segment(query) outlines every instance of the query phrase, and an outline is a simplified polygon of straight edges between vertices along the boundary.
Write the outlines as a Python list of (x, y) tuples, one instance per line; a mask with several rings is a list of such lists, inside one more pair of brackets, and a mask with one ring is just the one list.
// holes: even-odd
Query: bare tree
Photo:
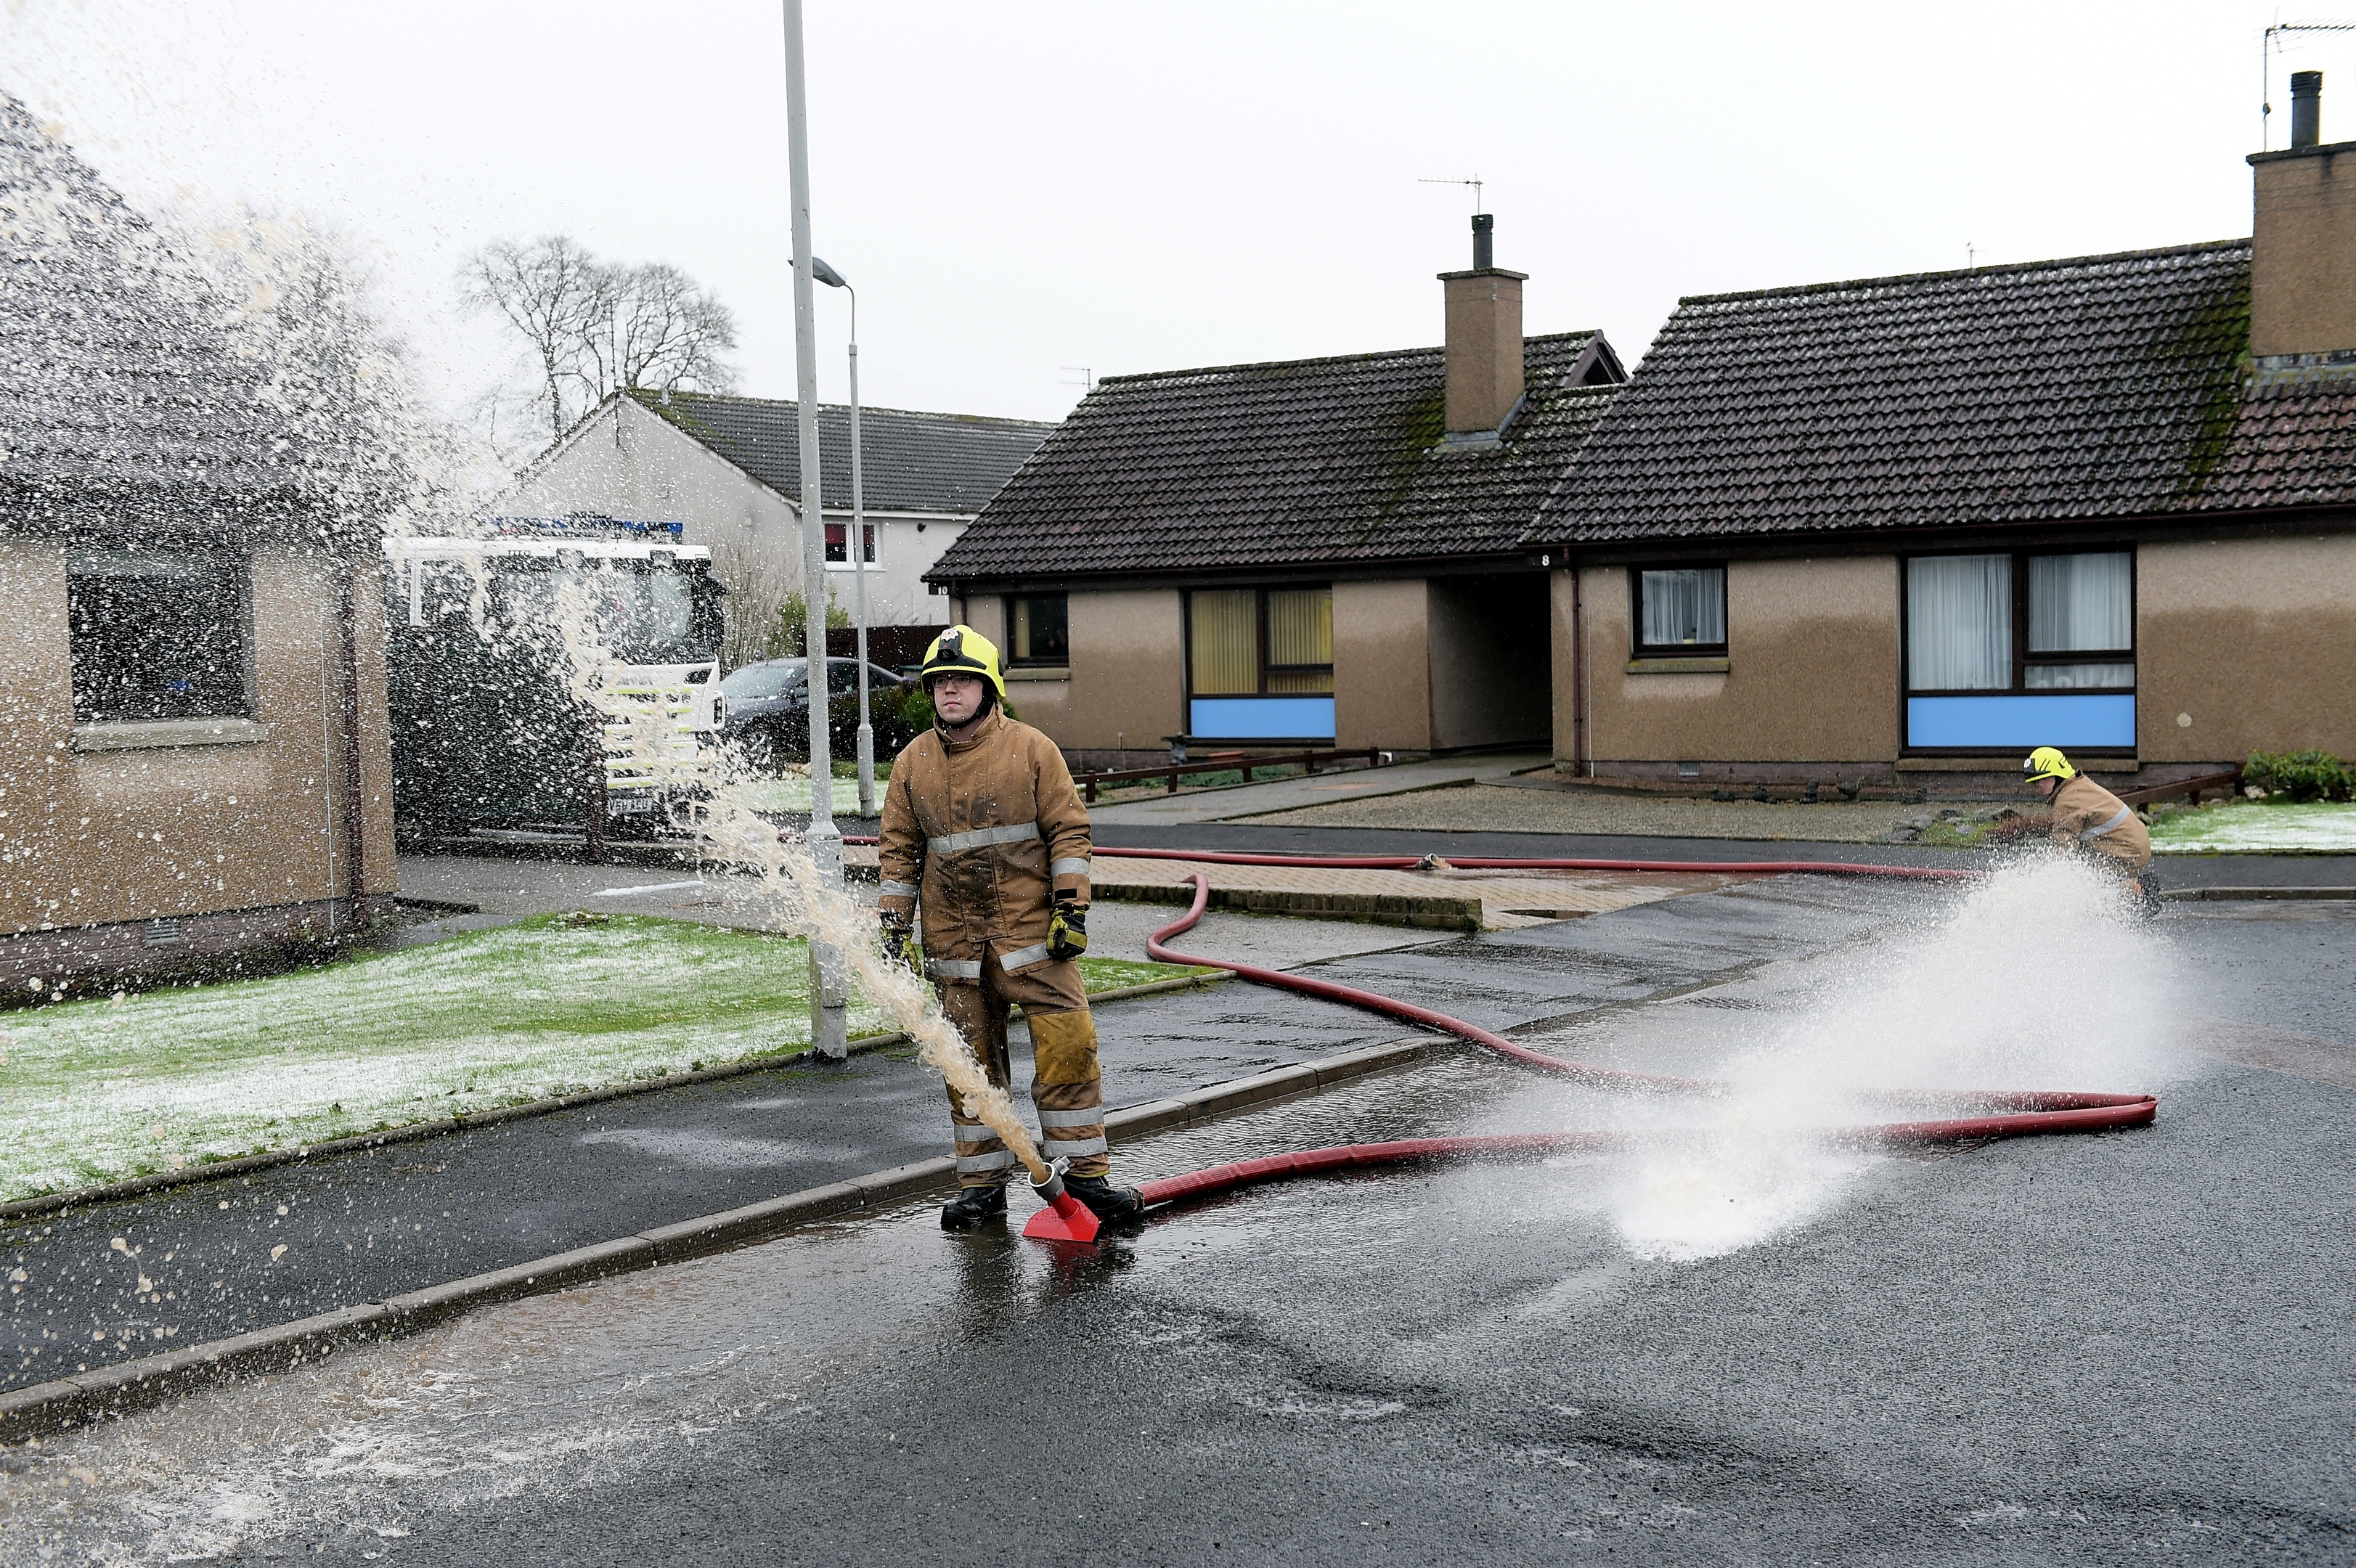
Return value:
[(568, 236), (552, 235), (524, 245), (512, 240), (497, 240), (470, 255), (461, 271), (463, 297), (468, 307), (498, 315), (524, 340), (540, 368), (548, 405), (552, 441), (567, 428), (565, 389), (595, 379), (584, 374), (585, 350), (611, 313), (605, 297), (613, 272)]
[(664, 262), (628, 267), (599, 261), (570, 237), (556, 234), (531, 242), (497, 241), (470, 256), (461, 274), (466, 302), (476, 310), (495, 314), (523, 339), (539, 370), (552, 441), (611, 392), (626, 389), (728, 390), (734, 385), (734, 372), (723, 357), (739, 341), (733, 312), (680, 270)]
[(669, 390), (691, 386), (702, 390), (726, 390), (734, 385), (734, 374), (722, 357), (738, 345), (734, 314), (679, 269), (664, 262), (613, 271), (608, 293), (610, 353), (617, 374), (599, 392), (621, 388)]

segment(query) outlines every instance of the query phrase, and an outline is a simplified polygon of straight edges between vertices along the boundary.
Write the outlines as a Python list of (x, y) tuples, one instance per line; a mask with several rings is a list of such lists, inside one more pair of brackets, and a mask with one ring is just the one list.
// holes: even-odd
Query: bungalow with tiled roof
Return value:
[(1983, 784), (2018, 776), (2022, 753), (2041, 743), (2147, 784), (2222, 771), (2257, 749), (2356, 750), (2356, 142), (2317, 145), (2311, 109), (2298, 145), (2255, 157), (2254, 238), (2115, 255), (1686, 299), (1519, 541), (1555, 559), (1557, 766), (1573, 773), (1723, 784), (1850, 780)]
[(1008, 649), (1017, 709), (1082, 763), (1145, 760), (1173, 736), (1207, 743), (1312, 744), (1420, 751), (1544, 742), (1550, 728), (1548, 591), (1546, 565), (1523, 535), (1625, 373), (1600, 332), (1523, 336), (1521, 274), (1491, 264), (1491, 219), (1476, 218), (1474, 268), (1445, 275), (1445, 347), (1106, 378), (1021, 470), (928, 574), (954, 596), (956, 613)]
[(1822, 781), (1976, 789), (2013, 779), (2031, 746), (2058, 743), (2094, 769), (2155, 784), (2223, 771), (2254, 751), (2356, 747), (2356, 143), (2320, 144), (2309, 74), (2291, 149), (2255, 155), (2254, 238), (2107, 256), (1686, 299), (1626, 385), (1601, 336), (1520, 337), (1519, 276), (1487, 265), (1450, 275), (1447, 348), (1110, 379), (1068, 419), (934, 571), (964, 617), (1010, 644), (1027, 686), (1017, 703), (1079, 759), (1169, 736), (1440, 751), (1544, 739), (1566, 773), (1727, 785)]

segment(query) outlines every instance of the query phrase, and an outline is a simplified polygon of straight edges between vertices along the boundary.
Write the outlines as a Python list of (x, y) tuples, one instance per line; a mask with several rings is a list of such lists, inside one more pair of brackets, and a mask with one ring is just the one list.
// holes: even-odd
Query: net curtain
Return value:
[(1720, 568), (1645, 571), (1642, 575), (1642, 644), (1654, 647), (1687, 645), (1722, 645), (1727, 642), (1725, 606), (1725, 571)]
[(2008, 690), (2011, 686), (2011, 557), (1990, 555), (1915, 558), (1907, 561), (1909, 684), (1915, 690)]

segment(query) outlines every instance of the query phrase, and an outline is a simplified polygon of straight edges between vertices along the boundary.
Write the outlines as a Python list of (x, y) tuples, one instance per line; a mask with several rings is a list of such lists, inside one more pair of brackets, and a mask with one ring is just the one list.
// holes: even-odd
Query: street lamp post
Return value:
[(864, 586), (867, 550), (864, 531), (855, 288), (820, 259), (812, 257), (813, 272), (818, 282), (847, 291), (851, 304), (849, 351), (849, 398), (852, 517), (847, 546), (854, 574), (858, 705), (860, 716), (856, 744), (859, 815), (863, 818), (875, 816), (873, 735), (869, 699), (868, 610)]
[[(831, 762), (829, 744), (824, 533), (820, 484), (811, 230), (801, 0), (783, 0), (787, 99), (789, 176), (797, 360), (798, 455), (804, 550), (806, 703), (812, 814), (805, 840), (821, 882), (837, 891), (842, 887), (841, 841), (831, 814)], [(838, 1061), (847, 1058), (848, 976), (842, 955), (813, 933), (808, 944), (811, 965), (811, 1048), (821, 1058)]]

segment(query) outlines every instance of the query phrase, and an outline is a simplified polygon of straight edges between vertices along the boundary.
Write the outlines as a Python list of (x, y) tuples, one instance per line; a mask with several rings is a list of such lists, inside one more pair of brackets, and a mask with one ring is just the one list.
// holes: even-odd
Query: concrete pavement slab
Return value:
[[(1589, 859), (1690, 863), (1802, 860), (1974, 869), (1998, 864), (1997, 853), (1985, 849), (1950, 849), (1912, 845), (1858, 844), (1819, 839), (1739, 840), (1485, 830), (1428, 830), (1291, 827), (1237, 822), (1202, 825), (1108, 825), (1097, 837), (1100, 845), (1167, 849), (1346, 856), (1382, 855)], [(2345, 887), (2356, 884), (2356, 856), (2171, 856), (2152, 867), (2153, 882), (2162, 888), (2249, 885)]]

